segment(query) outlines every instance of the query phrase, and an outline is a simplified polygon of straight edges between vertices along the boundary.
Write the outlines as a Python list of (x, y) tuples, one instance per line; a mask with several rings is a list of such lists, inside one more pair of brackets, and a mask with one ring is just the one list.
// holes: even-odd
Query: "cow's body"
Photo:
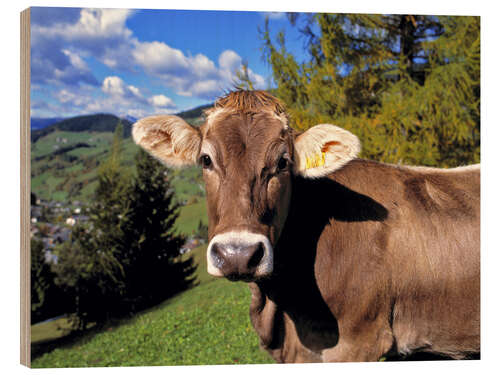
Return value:
[(408, 354), (421, 349), (458, 359), (479, 351), (479, 206), (479, 167), (469, 167), (450, 170), (407, 168), (355, 159), (326, 179), (306, 180), (299, 177), (294, 181), (289, 215), (275, 252), (275, 263), (280, 265), (270, 279), (252, 285), (251, 320), (259, 335), (263, 346), (280, 362), (315, 362), (345, 360), (354, 361), (375, 360), (389, 352)]
[(133, 135), (136, 142), (168, 165), (179, 166), (201, 163), (206, 187), (210, 242), (207, 251), (208, 272), (214, 276), (249, 282), (252, 290), (251, 319), (264, 347), (280, 362), (374, 361), (389, 353), (407, 354), (417, 351), (425, 351), (455, 358), (464, 358), (479, 351), (479, 263), (480, 175), (479, 166), (445, 170), (416, 167), (403, 167), (356, 159), (361, 144), (355, 135), (334, 125), (320, 124), (300, 133), (290, 128), (284, 108), (278, 100), (265, 92), (237, 91), (219, 99), (207, 114), (207, 123), (195, 129), (176, 116), (157, 116), (144, 119), (134, 125)]

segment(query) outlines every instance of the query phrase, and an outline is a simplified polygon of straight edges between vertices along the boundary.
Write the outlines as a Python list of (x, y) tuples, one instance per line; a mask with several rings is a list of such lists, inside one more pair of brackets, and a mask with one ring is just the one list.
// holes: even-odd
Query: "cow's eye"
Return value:
[(279, 161), (278, 162), (278, 166), (277, 166), (279, 171), (280, 171), (286, 168), (288, 164), (288, 160), (284, 157), (281, 157)]
[(200, 162), (203, 168), (208, 168), (212, 165), (212, 161), (210, 157), (209, 156), (205, 154), (200, 157)]

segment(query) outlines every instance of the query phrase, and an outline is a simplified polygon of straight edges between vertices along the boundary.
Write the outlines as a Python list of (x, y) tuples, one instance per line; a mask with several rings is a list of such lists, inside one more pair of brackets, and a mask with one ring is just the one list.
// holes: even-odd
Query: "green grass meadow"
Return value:
[(31, 331), (33, 348), (36, 355), (32, 362), (32, 368), (63, 367), (187, 365), (275, 363), (271, 357), (259, 347), (258, 338), (249, 320), (250, 291), (245, 283), (212, 278), (206, 271), (205, 245), (195, 249), (191, 252), (199, 266), (197, 272), (199, 285), (168, 300), (156, 307), (138, 314), (132, 318), (123, 320), (98, 331), (91, 330), (80, 337), (65, 340), (55, 349), (40, 355), (40, 347), (60, 336), (66, 331), (56, 328), (67, 324), (66, 319), (34, 326)]

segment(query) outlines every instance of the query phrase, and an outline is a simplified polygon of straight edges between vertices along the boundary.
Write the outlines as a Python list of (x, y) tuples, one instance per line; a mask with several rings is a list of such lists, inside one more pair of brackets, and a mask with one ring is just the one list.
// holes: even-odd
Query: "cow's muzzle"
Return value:
[(225, 277), (231, 280), (236, 280), (251, 281), (268, 276), (272, 273), (273, 267), (273, 249), (267, 237), (261, 234), (243, 231), (233, 231), (216, 235), (210, 242), (207, 251), (207, 263), (208, 273), (214, 276)]

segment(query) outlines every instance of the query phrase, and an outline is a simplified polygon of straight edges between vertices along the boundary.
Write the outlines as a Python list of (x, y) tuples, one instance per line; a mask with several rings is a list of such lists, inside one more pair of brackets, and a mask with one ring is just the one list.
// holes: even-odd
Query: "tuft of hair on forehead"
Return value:
[(208, 116), (214, 112), (221, 109), (229, 111), (234, 111), (246, 113), (257, 113), (263, 111), (271, 111), (278, 117), (287, 121), (288, 119), (284, 106), (281, 101), (265, 91), (261, 90), (237, 90), (228, 93), (225, 95), (217, 99), (213, 107), (204, 112)]

